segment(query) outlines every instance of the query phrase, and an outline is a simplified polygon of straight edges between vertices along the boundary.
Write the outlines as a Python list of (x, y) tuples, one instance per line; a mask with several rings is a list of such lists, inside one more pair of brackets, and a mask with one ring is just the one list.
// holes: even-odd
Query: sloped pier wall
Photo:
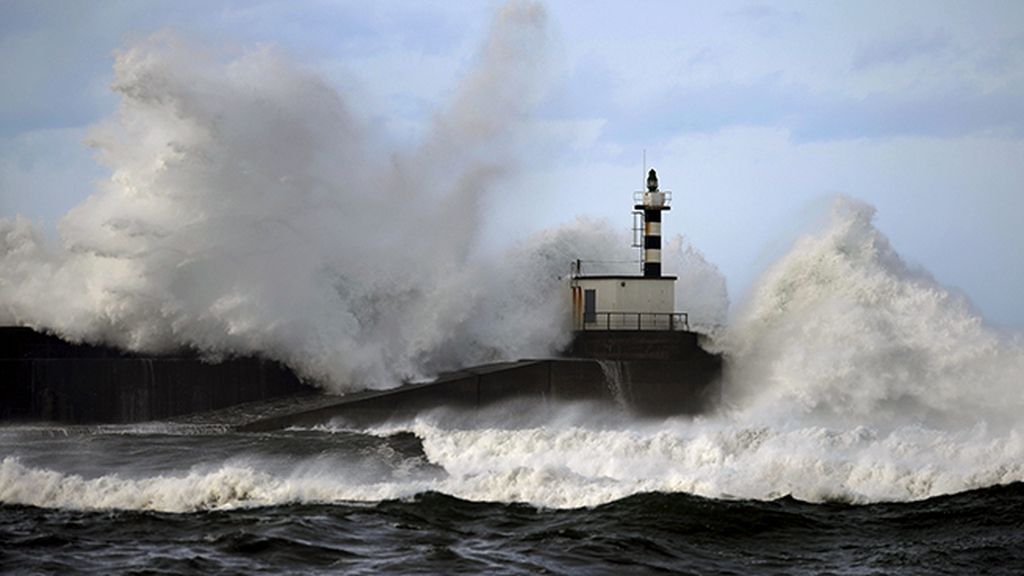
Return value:
[(69, 423), (128, 423), (162, 419), (288, 395), (314, 393), (315, 389), (302, 383), (290, 370), (278, 363), (258, 358), (236, 358), (217, 363), (206, 362), (193, 354), (158, 356), (141, 356), (106, 347), (68, 343), (56, 337), (20, 327), (0, 327), (0, 418), (7, 420), (51, 421)]
[[(634, 414), (655, 416), (700, 413), (715, 405), (720, 394), (721, 356), (706, 352), (699, 344), (697, 334), (686, 332), (612, 332), (580, 332), (563, 358), (538, 359), (478, 366), (446, 374), (429, 383), (409, 384), (390, 390), (361, 392), (316, 403), (316, 409), (301, 409), (250, 423), (250, 429), (270, 429), (298, 425), (315, 425), (339, 417), (364, 423), (438, 407), (479, 408), (518, 398), (540, 401), (596, 401), (616, 404)], [(193, 354), (147, 356), (125, 353), (112, 348), (74, 344), (24, 328), (0, 327), (0, 419), (92, 423), (125, 423), (164, 419), (232, 407), (238, 404), (317, 393), (281, 364), (257, 358), (238, 358), (210, 364)]]
[(480, 366), (444, 375), (429, 383), (407, 385), (387, 391), (366, 392), (340, 398), (336, 404), (301, 413), (280, 416), (248, 424), (244, 429), (256, 431), (279, 429), (294, 426), (309, 427), (339, 419), (349, 425), (359, 426), (392, 418), (410, 417), (425, 410), (441, 407), (471, 409), (482, 408), (517, 399), (526, 399), (543, 403), (558, 402), (592, 401), (616, 405), (629, 412), (642, 416), (692, 415), (707, 411), (717, 403), (720, 392), (719, 378), (721, 370), (721, 358), (710, 354), (701, 360), (608, 360), (568, 358), (529, 360)]

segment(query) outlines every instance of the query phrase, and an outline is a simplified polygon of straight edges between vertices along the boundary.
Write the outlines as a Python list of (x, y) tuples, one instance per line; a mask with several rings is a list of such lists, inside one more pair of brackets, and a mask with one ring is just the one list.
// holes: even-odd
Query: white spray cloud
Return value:
[(992, 424), (1013, 424), (1024, 405), (1021, 388), (1024, 371), (1024, 353), (1019, 341), (1006, 339), (988, 329), (963, 297), (948, 291), (926, 274), (907, 266), (872, 223), (874, 208), (842, 196), (834, 202), (831, 226), (822, 233), (801, 239), (791, 252), (774, 265), (758, 284), (749, 307), (730, 330), (729, 347), (732, 351), (731, 397), (753, 414), (849, 423), (872, 423), (880, 425), (922, 424), (932, 426), (969, 425), (982, 421)]
[(467, 263), (480, 217), (478, 203), (494, 176), (510, 168), (515, 152), (515, 132), (539, 96), (544, 67), (544, 11), (537, 4), (511, 3), (500, 12), (476, 70), (468, 75), (451, 108), (436, 115), (434, 128), (416, 151), (393, 154), (350, 114), (341, 95), (315, 75), (297, 66), (271, 47), (228, 54), (210, 50), (164, 32), (118, 53), (113, 88), (123, 98), (117, 117), (93, 131), (93, 144), (113, 175), (59, 223), (62, 247), (49, 249), (24, 219), (4, 220), (0, 302), (8, 320), (52, 330), (74, 340), (103, 341), (139, 350), (160, 351), (187, 346), (211, 355), (263, 353), (285, 361), (306, 376), (341, 390), (354, 385), (389, 385), (418, 368), (405, 351), (410, 347), (439, 348), (445, 339), (419, 326), (444, 299), (459, 300), (441, 288), (474, 287), (470, 280), (455, 280)]
[(666, 273), (677, 275), (675, 300), (677, 309), (686, 312), (691, 326), (698, 331), (711, 334), (717, 333), (726, 323), (729, 306), (729, 299), (725, 278), (716, 265), (708, 261), (701, 252), (680, 234), (666, 243), (663, 253), (663, 260)]

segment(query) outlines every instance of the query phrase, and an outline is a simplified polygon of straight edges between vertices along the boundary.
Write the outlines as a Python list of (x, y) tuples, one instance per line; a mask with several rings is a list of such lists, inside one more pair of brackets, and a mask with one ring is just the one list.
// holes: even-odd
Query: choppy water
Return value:
[(18, 571), (191, 573), (224, 571), (249, 573), (326, 571), (398, 573), (734, 573), (936, 574), (1019, 573), (1024, 569), (1024, 537), (1020, 528), (1024, 510), (1024, 487), (1018, 484), (914, 503), (861, 506), (807, 504), (789, 499), (766, 502), (709, 500), (682, 494), (641, 494), (595, 508), (563, 511), (496, 503), (475, 503), (435, 493), (371, 504), (293, 504), (249, 509), (178, 514), (130, 511), (94, 512), (7, 505), (0, 507), (4, 569)]
[[(723, 494), (709, 499), (681, 490), (644, 491), (659, 482), (656, 467), (637, 471), (639, 460), (623, 461), (615, 442), (662, 460), (661, 487), (672, 485), (664, 479), (679, 474), (681, 452), (666, 450), (671, 440), (695, 448), (708, 440), (698, 432), (713, 424), (676, 421), (582, 423), (577, 415), (544, 424), (526, 421), (499, 429), (481, 427), (479, 419), (433, 418), (362, 432), (333, 428), (252, 434), (230, 432), (203, 425), (111, 427), (12, 426), (0, 430), (0, 565), (5, 571), (32, 573), (304, 573), (321, 570), (351, 573), (838, 573), (1021, 573), (1024, 569), (1024, 485), (1019, 482), (917, 499), (852, 504), (857, 498), (840, 484), (833, 487), (838, 498), (811, 502), (768, 496), (746, 500)], [(771, 440), (738, 434), (748, 443), (735, 449), (756, 451)], [(571, 439), (591, 444), (590, 466), (571, 457), (582, 451)], [(747, 467), (753, 482), (769, 482), (761, 469)], [(822, 461), (806, 470), (808, 476), (829, 463)], [(703, 473), (718, 465), (708, 458)], [(446, 442), (459, 445), (456, 451), (440, 446)]]

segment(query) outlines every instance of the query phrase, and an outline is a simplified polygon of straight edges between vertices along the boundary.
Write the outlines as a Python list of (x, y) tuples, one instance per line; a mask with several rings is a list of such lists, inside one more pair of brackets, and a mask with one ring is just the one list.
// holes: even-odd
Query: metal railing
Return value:
[[(660, 196), (653, 196), (652, 199), (656, 201), (654, 206), (659, 207), (665, 206), (666, 207), (670, 206), (672, 201), (672, 192), (668, 190), (661, 190), (650, 194), (657, 194)], [(635, 191), (633, 195), (634, 203), (635, 206), (645, 204), (645, 195), (649, 192), (643, 191)]]
[(668, 313), (633, 312), (596, 312), (588, 316), (584, 314), (581, 330), (625, 330), (658, 331), (689, 330), (688, 313), (684, 312)]

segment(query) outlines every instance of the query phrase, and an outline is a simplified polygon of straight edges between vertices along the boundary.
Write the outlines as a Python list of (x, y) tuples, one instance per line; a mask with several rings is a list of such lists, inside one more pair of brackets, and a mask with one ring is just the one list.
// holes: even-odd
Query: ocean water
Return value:
[[(794, 438), (778, 430), (731, 428), (725, 421), (672, 419), (646, 422), (581, 404), (535, 417), (500, 418), (498, 412), (487, 414), (435, 413), (358, 432), (337, 425), (269, 433), (238, 433), (211, 424), (80, 427), (10, 425), (0, 429), (0, 567), (8, 573), (416, 573), (561, 574), (594, 573), (852, 574), (1021, 573), (1024, 569), (1024, 484), (976, 478), (980, 486), (944, 493), (936, 469), (916, 469), (880, 447), (888, 441), (861, 430), (855, 440), (835, 431), (801, 429), (804, 453), (831, 445), (839, 452), (830, 458), (768, 458), (780, 444), (795, 447)], [(903, 467), (902, 492), (893, 491), (893, 470)], [(874, 468), (875, 494), (863, 468)]]

